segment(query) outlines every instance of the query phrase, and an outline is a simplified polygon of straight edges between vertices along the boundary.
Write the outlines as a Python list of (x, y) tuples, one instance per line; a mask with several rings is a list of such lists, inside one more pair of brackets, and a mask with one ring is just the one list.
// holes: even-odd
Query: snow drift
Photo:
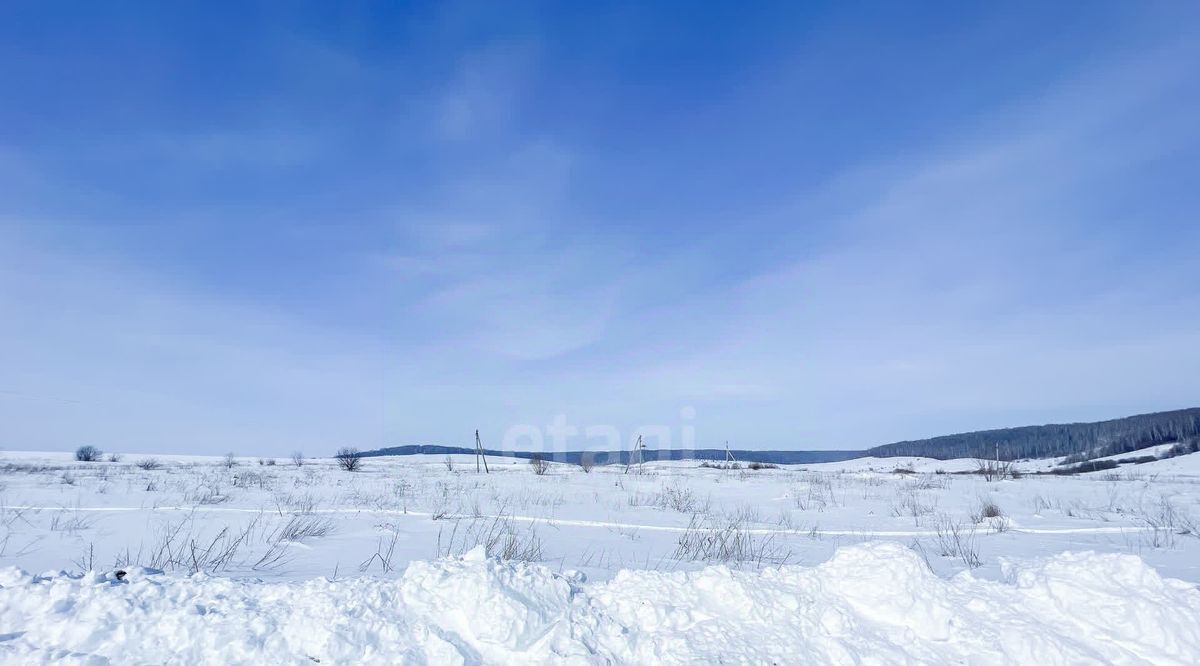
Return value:
[(1075, 552), (1007, 566), (1003, 583), (978, 579), (966, 573), (945, 580), (932, 574), (918, 555), (895, 542), (842, 547), (829, 562), (813, 567), (787, 566), (751, 572), (716, 566), (693, 572), (622, 571), (609, 582), (593, 583), (540, 566), (487, 559), (478, 550), (462, 558), (412, 563), (399, 579), (357, 578), (273, 584), (206, 576), (176, 577), (136, 568), (120, 581), (108, 574), (34, 576), (14, 568), (0, 571), (0, 659), (7, 663), (404, 663), (589, 664), (612, 663), (1040, 663), (1197, 663), (1200, 659), (1200, 593), (1193, 584), (1162, 578), (1137, 556)]

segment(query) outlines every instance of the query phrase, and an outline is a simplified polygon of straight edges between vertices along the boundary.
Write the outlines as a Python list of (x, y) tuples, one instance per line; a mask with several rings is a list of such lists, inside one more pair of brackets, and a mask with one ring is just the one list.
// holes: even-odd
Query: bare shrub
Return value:
[(933, 513), (936, 509), (936, 501), (931, 501), (913, 485), (898, 489), (898, 500), (891, 505), (892, 515), (898, 517), (910, 516), (915, 519), (921, 516)]
[(791, 494), (796, 508), (805, 511), (812, 509), (823, 511), (830, 506), (839, 506), (839, 502), (844, 503), (844, 498), (839, 499), (834, 491), (833, 480), (829, 475), (814, 472), (806, 474), (804, 478), (808, 485), (803, 491), (798, 487), (793, 489)]
[[(763, 522), (762, 516), (760, 510), (754, 504), (743, 504), (734, 510), (725, 512), (726, 517), (732, 522), (739, 524), (754, 524)], [(700, 513), (707, 513), (707, 507), (704, 507)]]
[(90, 528), (94, 522), (94, 518), (90, 517), (78, 509), (66, 511), (57, 511), (52, 516), (49, 525), (50, 530), (73, 534)]
[(108, 456), (108, 462), (113, 463), (118, 463), (122, 461), (122, 457), (119, 453), (113, 453)]
[(591, 473), (595, 466), (594, 454), (589, 451), (581, 452), (579, 466), (584, 473)]
[(103, 452), (97, 447), (89, 445), (85, 445), (78, 448), (75, 453), (75, 460), (81, 462), (96, 462), (100, 460), (103, 454)]
[(1177, 523), (1177, 533), (1181, 535), (1190, 535), (1194, 537), (1200, 537), (1200, 523), (1188, 513), (1181, 513), (1176, 517)]
[(160, 461), (154, 458), (146, 458), (140, 460), (135, 463), (135, 466), (146, 471), (153, 471), (159, 469), (161, 465)]
[(540, 476), (545, 475), (550, 467), (550, 463), (539, 455), (535, 454), (529, 458), (529, 463), (535, 475)]
[(1004, 515), (1000, 507), (993, 501), (989, 499), (983, 500), (975, 515), (975, 523), (981, 522), (985, 519), (1002, 518)]
[(1138, 547), (1148, 546), (1152, 548), (1175, 548), (1176, 535), (1187, 535), (1194, 527), (1186, 517), (1181, 525), (1181, 515), (1166, 496), (1160, 496), (1158, 504), (1149, 510), (1140, 509), (1138, 518), (1148, 529), (1138, 533)]
[(449, 535), (445, 535), (444, 530), (439, 530), (437, 550), (439, 556), (460, 555), (478, 546), (482, 546), (489, 557), (497, 557), (504, 560), (537, 561), (544, 559), (543, 543), (532, 526), (520, 526), (511, 518), (502, 514), (490, 519), (472, 519), (465, 527), (460, 529), (460, 523), (464, 521), (455, 521)]
[(960, 559), (968, 568), (978, 568), (982, 563), (976, 543), (976, 530), (974, 526), (955, 521), (943, 515), (935, 524), (936, 540), (939, 550), (939, 554), (945, 557), (954, 557)]
[(302, 453), (298, 451), (291, 453), (291, 461), (294, 466), (298, 468), (302, 467), (304, 463), (304, 457)]
[(22, 464), (6, 463), (0, 466), (0, 473), (7, 474), (37, 474), (51, 472), (62, 468), (61, 467), (38, 464)]
[(233, 498), (222, 491), (220, 483), (213, 481), (207, 481), (200, 484), (185, 494), (185, 500), (198, 505), (212, 505), (221, 504), (229, 501)]
[(293, 517), (274, 535), (281, 541), (300, 541), (306, 538), (320, 538), (328, 535), (334, 531), (334, 524), (330, 519), (307, 515), (302, 515)]
[(268, 474), (261, 472), (253, 472), (248, 471), (239, 473), (233, 477), (233, 486), (237, 488), (250, 488), (256, 486), (261, 489), (269, 489), (271, 485), (271, 478)]
[(189, 530), (184, 540), (175, 541), (179, 534), (179, 528), (167, 527), (163, 534), (163, 540), (156, 554), (157, 561), (150, 564), (157, 569), (183, 569), (194, 574), (200, 571), (220, 571), (233, 563), (234, 558), (258, 522), (257, 516), (246, 528), (235, 532), (225, 526), (210, 539), (204, 539)]
[[(333, 528), (308, 518), (293, 518), (286, 523), (269, 530), (264, 525), (261, 511), (242, 527), (234, 528), (225, 526), (214, 534), (203, 530), (203, 525), (197, 523), (194, 514), (176, 523), (167, 523), (160, 528), (148, 549), (139, 548), (136, 554), (127, 549), (117, 556), (115, 566), (138, 564), (168, 570), (178, 570), (190, 573), (223, 571), (232, 567), (249, 566), (256, 570), (281, 566), (286, 560), (292, 541), (307, 537), (325, 536)], [(239, 557), (242, 552), (260, 542), (269, 546), (261, 556)]]
[(726, 462), (704, 461), (698, 467), (704, 468), (726, 470), (740, 470), (742, 467), (740, 463), (736, 462)]
[(267, 549), (251, 567), (256, 570), (275, 568), (280, 567), (289, 560), (290, 546), (307, 538), (318, 538), (326, 536), (334, 531), (332, 520), (310, 516), (293, 516), (284, 525), (276, 527), (268, 533), (265, 540), (268, 545)]
[(451, 455), (446, 455), (443, 462), (445, 467), (448, 472), (453, 472), (454, 467), (453, 460)]
[(539, 561), (544, 558), (542, 542), (533, 529), (524, 532), (512, 531), (506, 531), (503, 535), (488, 551), (490, 555), (505, 560), (530, 561)]
[(219, 571), (229, 566), (238, 551), (249, 534), (250, 528), (240, 532), (232, 532), (228, 527), (224, 527), (209, 541), (198, 541), (194, 538), (189, 541), (179, 553), (180, 561), (184, 568), (193, 573), (201, 571)]
[(922, 559), (928, 571), (932, 573), (936, 573), (929, 558), (924, 546), (919, 539), (915, 539), (909, 544), (909, 548), (918, 554)]
[(921, 474), (914, 483), (914, 487), (920, 490), (924, 490), (943, 489), (949, 487), (950, 479), (944, 476)]
[(252, 569), (257, 570), (278, 568), (284, 565), (288, 559), (290, 542), (282, 539), (274, 539), (268, 542), (268, 547), (259, 559), (252, 565)]
[(755, 471), (767, 469), (778, 469), (778, 465), (771, 463), (755, 462), (751, 462), (746, 466), (750, 470), (755, 470)]
[(1040, 515), (1043, 510), (1051, 508), (1052, 505), (1040, 494), (1033, 497), (1033, 506), (1035, 515)]
[(285, 495), (280, 492), (274, 497), (278, 514), (283, 515), (285, 511), (298, 514), (310, 514), (314, 513), (318, 503), (315, 495), (311, 493), (306, 493), (299, 495), (289, 493)]
[(1196, 522), (1187, 512), (1176, 507), (1167, 496), (1161, 495), (1156, 505), (1148, 510), (1140, 508), (1138, 519), (1148, 527), (1157, 530), (1169, 531), (1174, 534), (1198, 536)]
[(74, 560), (74, 564), (78, 567), (81, 572), (91, 571), (94, 570), (95, 560), (94, 543), (90, 542), (89, 543), (87, 548), (80, 557)]
[(985, 460), (981, 459), (977, 461), (976, 473), (983, 476), (987, 482), (996, 481), (1012, 478), (1012, 461)]
[(381, 568), (384, 573), (394, 570), (393, 559), (396, 545), (399, 539), (400, 530), (397, 526), (390, 524), (382, 526), (390, 531), (390, 540), (387, 541), (385, 547), (385, 537), (381, 537), (378, 541), (377, 551), (366, 560), (359, 565), (360, 572), (366, 572), (377, 559), (380, 563)]
[(674, 510), (683, 513), (691, 513), (696, 509), (698, 500), (695, 493), (689, 488), (675, 484), (663, 487), (657, 498), (657, 503), (661, 508)]
[(686, 560), (729, 563), (746, 563), (758, 566), (765, 564), (784, 564), (791, 555), (775, 543), (775, 535), (758, 538), (745, 529), (742, 522), (732, 520), (722, 524), (716, 524), (698, 515), (693, 515), (687, 529), (679, 538), (672, 557), (677, 560)]
[(349, 472), (354, 472), (360, 470), (362, 463), (362, 457), (361, 453), (358, 449), (350, 447), (343, 447), (336, 453), (334, 457), (339, 467), (343, 470)]
[(227, 469), (231, 469), (237, 465), (236, 457), (234, 453), (230, 452), (231, 453), (227, 453), (222, 462), (222, 463)]
[(1147, 531), (1138, 533), (1138, 542), (1139, 546), (1144, 546), (1156, 549), (1167, 548), (1174, 548), (1176, 544), (1175, 534), (1172, 530), (1160, 527), (1153, 527)]
[(1061, 466), (1050, 470), (1049, 474), (1060, 475), (1069, 475), (1114, 469), (1118, 466), (1116, 462), (1112, 460), (1096, 460), (1094, 461), (1088, 461), (1072, 466), (1067, 467)]

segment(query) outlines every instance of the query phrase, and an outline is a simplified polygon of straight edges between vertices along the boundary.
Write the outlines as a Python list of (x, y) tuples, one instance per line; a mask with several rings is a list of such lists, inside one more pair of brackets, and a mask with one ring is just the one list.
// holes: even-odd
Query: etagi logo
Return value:
[(502, 449), (512, 451), (525, 451), (543, 453), (545, 458), (552, 460), (563, 458), (562, 454), (568, 451), (633, 451), (641, 444), (644, 449), (655, 452), (676, 451), (687, 453), (695, 450), (696, 442), (695, 424), (696, 410), (690, 406), (684, 406), (679, 413), (678, 425), (654, 424), (638, 426), (624, 433), (617, 426), (596, 424), (582, 426), (573, 424), (564, 413), (557, 415), (547, 425), (521, 424), (513, 425), (506, 430), (502, 442)]

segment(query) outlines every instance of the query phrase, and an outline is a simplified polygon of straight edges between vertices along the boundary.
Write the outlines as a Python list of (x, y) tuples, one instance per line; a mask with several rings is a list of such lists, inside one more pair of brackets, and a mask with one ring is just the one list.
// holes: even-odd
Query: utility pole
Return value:
[(726, 456), (726, 462), (728, 463), (737, 462), (730, 449), (728, 441), (725, 442)]
[(486, 456), (485, 456), (478, 429), (476, 431), (475, 435), (476, 443), (476, 472), (478, 473), (480, 469), (480, 460), (482, 459), (485, 473), (491, 473), (487, 466)]
[(634, 464), (634, 459), (636, 456), (639, 471), (641, 471), (643, 459), (643, 451), (645, 447), (642, 436), (640, 434), (630, 454), (625, 473), (628, 474), (630, 469)]

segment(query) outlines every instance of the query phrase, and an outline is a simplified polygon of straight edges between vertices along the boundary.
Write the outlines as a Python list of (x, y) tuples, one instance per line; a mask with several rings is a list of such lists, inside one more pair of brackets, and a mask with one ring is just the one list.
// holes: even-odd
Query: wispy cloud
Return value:
[[(274, 452), (414, 442), (457, 443), (477, 427), (497, 433), (518, 422), (547, 423), (558, 413), (581, 425), (673, 423), (682, 407), (695, 406), (698, 442), (780, 447), (851, 447), (950, 431), (1044, 420), (1101, 418), (1193, 400), (1200, 375), (1200, 307), (1196, 182), (1200, 105), (1194, 40), (1113, 53), (1074, 74), (982, 115), (964, 116), (923, 144), (857, 154), (854, 163), (773, 190), (731, 173), (725, 192), (706, 192), (707, 178), (727, 154), (705, 155), (697, 166), (670, 160), (631, 175), (632, 160), (579, 127), (537, 123), (538, 86), (560, 64), (537, 37), (504, 38), (453, 53), (448, 76), (388, 99), (389, 117), (376, 122), (380, 148), (347, 126), (324, 132), (313, 123), (207, 123), (173, 132), (147, 132), (125, 150), (170, 173), (170, 192), (141, 195), (137, 184), (157, 182), (154, 173), (78, 186), (56, 160), (10, 148), (0, 152), (0, 176), (21, 186), (1, 195), (0, 254), (0, 447), (60, 448), (90, 441), (112, 449)], [(156, 245), (127, 230), (120, 238), (88, 216), (99, 207), (108, 222), (128, 213), (115, 202), (152, 200), (136, 211), (166, 237), (201, 204), (214, 223), (185, 267), (160, 259)], [(341, 80), (376, 81), (397, 71), (321, 44), (313, 48), (315, 90), (337, 91)], [(234, 203), (207, 190), (175, 200), (197, 173), (226, 172)], [(782, 80), (792, 60), (756, 64), (755, 82)], [(29, 214), (29, 199), (70, 203), (74, 214)], [(98, 140), (80, 146), (86, 164), (100, 164), (114, 144)], [(646, 136), (635, 160), (655, 161), (660, 144)], [(239, 180), (266, 171), (274, 190), (256, 200), (257, 179)], [(776, 122), (757, 135), (820, 130)], [(752, 103), (734, 115), (742, 121), (762, 109)], [(286, 177), (300, 166), (309, 171), (301, 183)], [(663, 180), (624, 186), (647, 173)], [(704, 111), (723, 118), (720, 99)]]

